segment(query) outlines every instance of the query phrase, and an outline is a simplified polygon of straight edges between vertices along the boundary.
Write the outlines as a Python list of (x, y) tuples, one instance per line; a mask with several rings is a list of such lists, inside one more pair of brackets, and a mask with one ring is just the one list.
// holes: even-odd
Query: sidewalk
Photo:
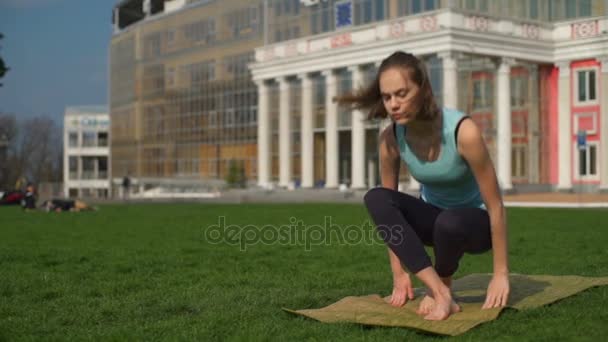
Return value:
[(504, 199), (506, 207), (543, 207), (566, 208), (608, 208), (608, 194), (599, 194), (595, 193), (591, 194), (571, 193), (559, 193), (551, 192), (549, 193), (535, 193), (519, 194), (505, 195)]
[[(342, 192), (337, 190), (323, 189), (300, 189), (292, 191), (281, 189), (269, 191), (258, 189), (233, 189), (221, 193), (218, 197), (210, 198), (192, 196), (187, 198), (132, 198), (126, 201), (117, 199), (100, 200), (91, 202), (106, 203), (207, 203), (242, 204), (249, 203), (344, 203), (363, 204), (363, 200), (366, 190), (346, 191)], [(608, 208), (608, 194), (593, 194), (559, 193), (549, 192), (547, 193), (530, 193), (505, 195), (504, 199), (506, 207), (545, 207), (568, 208)], [(416, 192), (410, 194), (417, 196)]]

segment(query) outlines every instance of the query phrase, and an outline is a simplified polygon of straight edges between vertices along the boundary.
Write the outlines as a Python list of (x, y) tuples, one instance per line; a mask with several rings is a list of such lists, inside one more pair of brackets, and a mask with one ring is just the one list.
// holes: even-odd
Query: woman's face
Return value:
[(400, 68), (390, 68), (382, 72), (379, 79), (380, 89), (382, 100), (385, 108), (391, 119), (399, 124), (403, 125), (414, 120), (419, 106), (416, 102), (417, 94), (419, 90), (419, 86), (410, 78), (410, 72)]

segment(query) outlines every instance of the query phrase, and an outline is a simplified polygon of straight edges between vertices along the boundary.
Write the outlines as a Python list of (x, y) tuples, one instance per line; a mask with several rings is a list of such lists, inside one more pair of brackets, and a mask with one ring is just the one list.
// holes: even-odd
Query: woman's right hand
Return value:
[(393, 290), (390, 302), (391, 306), (400, 307), (407, 303), (408, 300), (414, 300), (414, 292), (412, 287), (412, 283), (409, 274), (406, 272), (404, 272), (393, 276)]

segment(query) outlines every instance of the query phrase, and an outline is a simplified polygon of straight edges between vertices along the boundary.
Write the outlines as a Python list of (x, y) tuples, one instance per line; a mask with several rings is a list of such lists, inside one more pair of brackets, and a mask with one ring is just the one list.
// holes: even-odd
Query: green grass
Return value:
[[(23, 213), (17, 208), (0, 208), (0, 340), (124, 340), (128, 339), (203, 340), (408, 340), (444, 339), (399, 328), (366, 327), (353, 324), (324, 324), (283, 312), (280, 307), (297, 309), (322, 307), (348, 295), (390, 294), (392, 282), (386, 249), (379, 243), (337, 243), (313, 245), (307, 251), (304, 243), (257, 243), (242, 250), (233, 240), (218, 244), (210, 243), (205, 235), (206, 228), (218, 223), (218, 216), (224, 216), (228, 225), (287, 225), (294, 216), (306, 226), (323, 224), (325, 216), (331, 216), (333, 225), (363, 225), (363, 231), (370, 232), (365, 209), (360, 205), (255, 205), (150, 204), (146, 205), (106, 205), (99, 212), (76, 213)], [(511, 272), (534, 274), (608, 276), (608, 210), (589, 210), (509, 209)], [(495, 321), (480, 326), (456, 338), (460, 340), (500, 339), (507, 340), (603, 339), (608, 333), (608, 286), (589, 290), (550, 306), (522, 312), (507, 310)], [(456, 277), (476, 272), (491, 272), (491, 252), (480, 256), (465, 256)]]

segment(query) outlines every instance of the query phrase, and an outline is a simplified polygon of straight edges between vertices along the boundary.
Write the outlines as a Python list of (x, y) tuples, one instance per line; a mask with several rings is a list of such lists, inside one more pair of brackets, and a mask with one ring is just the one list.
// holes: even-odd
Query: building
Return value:
[[(344, 183), (353, 188), (367, 188), (379, 184), (377, 146), (378, 132), (386, 123), (361, 121), (364, 113), (337, 108), (331, 98), (373, 80), (379, 62), (395, 50), (405, 50), (420, 56), (428, 66), (438, 102), (470, 114), (482, 129), (503, 189), (571, 190), (581, 186), (591, 191), (608, 188), (608, 159), (600, 151), (608, 151), (607, 89), (608, 1), (568, 0), (274, 0), (243, 2), (232, 1), (136, 0), (119, 2), (114, 9), (115, 32), (111, 44), (112, 171), (116, 176), (129, 172), (152, 183), (166, 180), (193, 182), (224, 178), (232, 160), (242, 166), (248, 178), (264, 188), (268, 185), (335, 188)], [(404, 171), (399, 181), (415, 189), (417, 185)]]
[(109, 137), (110, 124), (108, 112), (106, 106), (83, 106), (79, 107), (68, 107), (65, 112), (64, 121), (64, 194), (71, 198), (107, 198), (110, 193), (109, 162), (110, 158)]
[[(568, 191), (583, 185), (587, 190), (608, 189), (608, 84), (608, 4), (603, 1), (407, 1), (348, 0), (344, 1), (304, 1), (298, 15), (280, 14), (277, 10), (269, 19), (270, 32), (283, 32), (286, 28), (312, 25), (314, 34), (294, 39), (284, 39), (277, 33), (273, 42), (257, 49), (251, 70), (258, 89), (258, 183), (263, 185), (277, 181), (284, 187), (295, 178), (301, 179), (302, 187), (312, 187), (319, 183), (334, 189), (345, 182), (355, 188), (364, 188), (378, 184), (375, 167), (367, 166), (378, 162), (376, 154), (378, 123), (363, 122), (364, 113), (340, 109), (330, 100), (336, 95), (367, 83), (374, 77), (379, 62), (396, 50), (406, 50), (424, 59), (429, 68), (436, 96), (444, 106), (459, 109), (471, 115), (481, 128), (497, 170), (502, 189), (554, 189)], [(405, 172), (400, 180), (416, 188)]]
[(261, 0), (249, 1), (155, 1), (127, 0), (116, 4), (114, 12), (115, 31), (111, 42), (110, 65), (110, 98), (112, 166), (112, 174), (115, 179), (131, 173), (145, 187), (162, 184), (190, 186), (196, 183), (211, 183), (228, 178), (231, 164), (236, 164), (249, 180), (256, 182), (256, 111), (256, 89), (246, 65), (253, 60), (254, 47), (263, 46), (263, 8)]

